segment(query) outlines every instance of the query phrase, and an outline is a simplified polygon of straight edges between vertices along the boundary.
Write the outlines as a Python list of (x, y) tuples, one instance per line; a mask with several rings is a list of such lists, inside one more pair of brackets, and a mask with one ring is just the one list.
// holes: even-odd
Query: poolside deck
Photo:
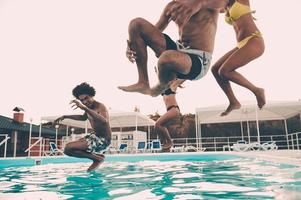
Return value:
[(238, 152), (231, 152), (231, 154), (235, 154), (249, 157), (262, 159), (265, 160), (279, 163), (296, 165), (301, 167), (301, 150), (275, 150), (273, 151), (258, 151)]

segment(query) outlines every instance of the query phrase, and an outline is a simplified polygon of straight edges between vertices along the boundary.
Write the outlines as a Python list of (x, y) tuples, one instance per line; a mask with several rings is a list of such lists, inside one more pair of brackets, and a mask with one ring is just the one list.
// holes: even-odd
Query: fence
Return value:
[[(258, 138), (255, 136), (248, 137), (248, 138), (240, 136), (235, 136), (237, 137), (204, 137), (196, 139), (197, 138), (179, 138), (173, 139), (174, 146), (193, 146), (197, 147), (206, 148), (206, 151), (223, 151), (227, 149), (230, 149), (231, 146), (239, 140), (245, 140), (249, 143), (253, 142), (257, 142)], [(301, 149), (301, 132), (295, 132), (297, 133), (293, 133), (286, 135), (276, 135), (264, 136), (260, 136), (260, 140), (262, 144), (263, 143), (271, 141), (275, 141), (277, 146), (278, 146), (278, 149), (299, 150)]]
[[(213, 137), (191, 138), (177, 138), (173, 139), (174, 147), (182, 147), (193, 146), (199, 149), (204, 148), (208, 151), (221, 151), (230, 150), (230, 147), (239, 140), (245, 140), (250, 143), (251, 142), (257, 142), (258, 137), (254, 136), (248, 137), (236, 136), (238, 137)], [(297, 150), (301, 150), (301, 132), (297, 132), (295, 133), (291, 133), (287, 135), (280, 135), (260, 136), (261, 143), (263, 143), (271, 141), (275, 141), (278, 149)], [(32, 137), (34, 142), (24, 152), (28, 152), (28, 156), (39, 156), (46, 155), (50, 150), (49, 141), (56, 141), (53, 139), (48, 139), (36, 137), (36, 138)], [(7, 147), (7, 141), (10, 139), (7, 134), (0, 134), (4, 139), (0, 143), (0, 147), (4, 144), (4, 152), (3, 156), (6, 157)], [(57, 145), (60, 150), (65, 146), (65, 143), (70, 141), (71, 137), (67, 138), (63, 138), (62, 140), (57, 140)], [(75, 138), (72, 138), (73, 141)]]
[(10, 140), (10, 137), (8, 137), (8, 134), (0, 134), (0, 136), (2, 136), (3, 137), (4, 135), (4, 139), (0, 142), (0, 148), (4, 143), (4, 148), (3, 157), (5, 158), (6, 157), (7, 149), (7, 142), (9, 138)]

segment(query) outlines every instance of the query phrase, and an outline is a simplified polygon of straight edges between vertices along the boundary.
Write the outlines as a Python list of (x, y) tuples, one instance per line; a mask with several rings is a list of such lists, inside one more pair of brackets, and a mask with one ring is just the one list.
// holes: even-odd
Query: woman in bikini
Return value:
[(225, 18), (226, 22), (233, 26), (236, 36), (238, 42), (236, 47), (227, 53), (222, 57), (214, 64), (212, 68), (212, 72), (216, 80), (226, 95), (229, 101), (229, 105), (225, 111), (220, 115), (223, 116), (229, 114), (233, 109), (238, 109), (242, 106), (235, 96), (231, 87), (230, 82), (231, 81), (237, 84), (250, 90), (256, 96), (257, 104), (260, 109), (264, 106), (266, 102), (265, 100), (264, 89), (256, 86), (249, 81), (243, 76), (235, 70), (247, 64), (251, 61), (261, 56), (264, 52), (265, 47), (264, 45), (264, 41), (260, 32), (254, 22), (254, 19), (252, 15), (255, 12), (250, 9), (250, 5), (249, 0), (230, 0), (225, 10)]
[(168, 151), (173, 145), (169, 132), (167, 128), (167, 123), (171, 120), (180, 117), (180, 110), (176, 100), (176, 91), (178, 87), (182, 88), (182, 84), (185, 80), (181, 79), (177, 79), (171, 82), (170, 88), (166, 90), (161, 94), (166, 107), (167, 112), (160, 117), (156, 122), (155, 127), (156, 132), (159, 134), (161, 140), (162, 146), (163, 151)]

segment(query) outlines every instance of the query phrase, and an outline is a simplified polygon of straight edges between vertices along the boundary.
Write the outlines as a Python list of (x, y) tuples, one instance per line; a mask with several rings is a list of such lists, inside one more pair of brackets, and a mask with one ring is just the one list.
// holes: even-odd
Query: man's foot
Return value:
[(139, 83), (137, 83), (132, 85), (126, 86), (118, 86), (118, 88), (126, 92), (136, 92), (144, 94), (150, 94), (150, 86), (147, 84)]
[(265, 92), (263, 88), (258, 88), (256, 92), (254, 93), (256, 97), (257, 101), (257, 104), (259, 108), (260, 109), (264, 108), (263, 107), (266, 103), (265, 96)]
[(101, 163), (102, 164), (104, 161), (104, 155), (97, 155), (98, 159), (94, 161), (93, 162), (89, 168), (88, 167), (87, 172), (89, 172), (93, 171), (99, 167)]
[(165, 91), (163, 90), (166, 90), (168, 86), (160, 85), (162, 84), (157, 84), (157, 85), (150, 89), (150, 94), (152, 97), (156, 97), (162, 93)]
[(220, 114), (221, 116), (225, 116), (229, 114), (232, 110), (239, 109), (241, 108), (241, 104), (237, 101), (236, 103), (232, 104), (229, 105), (225, 111)]

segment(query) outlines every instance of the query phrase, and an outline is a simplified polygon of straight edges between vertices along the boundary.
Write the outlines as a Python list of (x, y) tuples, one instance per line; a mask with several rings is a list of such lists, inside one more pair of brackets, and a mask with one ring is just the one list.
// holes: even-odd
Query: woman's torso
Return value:
[(249, 0), (232, 0), (227, 7), (227, 11), (225, 15), (225, 20), (232, 25), (235, 31), (236, 35), (237, 41), (240, 41), (258, 31), (259, 33), (259, 30), (255, 24), (253, 15), (251, 15), (255, 12), (250, 8), (250, 5)]

